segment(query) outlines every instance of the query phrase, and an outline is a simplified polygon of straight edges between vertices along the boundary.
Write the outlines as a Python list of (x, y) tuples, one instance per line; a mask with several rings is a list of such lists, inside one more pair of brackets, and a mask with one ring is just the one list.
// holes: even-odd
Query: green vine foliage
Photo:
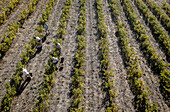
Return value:
[(2, 25), (7, 18), (12, 12), (15, 8), (16, 7), (18, 6), (21, 1), (24, 1), (22, 0), (14, 0), (10, 1), (6, 8), (2, 8), (3, 11), (0, 15), (0, 25)]
[[(138, 62), (138, 57), (132, 47), (128, 47), (130, 46), (128, 45), (130, 41), (129, 40), (127, 37), (128, 36), (128, 32), (126, 30), (124, 26), (124, 23), (120, 22), (120, 13), (117, 12), (120, 12), (118, 8), (119, 5), (118, 1), (114, 0), (109, 0), (109, 7), (110, 5), (112, 15), (117, 19), (115, 20), (117, 24), (118, 32), (118, 36), (121, 42), (120, 44), (125, 57), (126, 64), (127, 68), (127, 72), (129, 80), (129, 83), (133, 92), (133, 93), (135, 96), (135, 106), (138, 110), (143, 111), (150, 111), (152, 110), (157, 111), (157, 106), (155, 106), (156, 104), (151, 105), (149, 102), (148, 95), (149, 95), (144, 84), (143, 80), (138, 79), (141, 78), (143, 74), (141, 70), (140, 69), (139, 60)], [(122, 5), (123, 3), (124, 8), (126, 8), (127, 12), (128, 13), (126, 13), (131, 21), (130, 21), (136, 29), (137, 33), (139, 32), (143, 33), (140, 31), (139, 30), (143, 28), (142, 26), (138, 26), (139, 21), (138, 23), (137, 21), (133, 23), (133, 22), (132, 21), (137, 19), (137, 16), (133, 15), (134, 11), (131, 6), (129, 1), (127, 0), (122, 0)], [(145, 33), (144, 31), (143, 34)]]
[[(157, 20), (156, 17), (149, 13), (149, 9), (147, 7), (143, 2), (142, 0), (134, 0), (135, 4), (141, 13), (143, 14), (145, 21), (149, 23), (152, 31), (153, 31), (153, 32), (155, 39), (157, 39), (161, 45), (164, 50), (165, 53), (169, 58), (170, 54), (170, 41), (169, 41), (170, 39), (168, 35), (166, 34)], [(169, 24), (167, 20), (166, 24), (167, 23), (168, 24), (170, 25), (170, 21), (169, 19)], [(143, 30), (138, 30), (140, 31), (145, 31)], [(142, 34), (141, 32), (139, 33)]]
[(170, 5), (165, 2), (162, 2), (162, 7), (168, 16), (170, 17)]
[(160, 19), (161, 23), (168, 32), (170, 33), (170, 29), (169, 31), (170, 27), (170, 19), (168, 15), (167, 16), (165, 12), (164, 14), (164, 10), (163, 12), (162, 9), (152, 0), (144, 0), (144, 2), (146, 2), (149, 8), (158, 19), (159, 21)]
[[(31, 38), (33, 39), (30, 39), (29, 43), (26, 47), (25, 45), (26, 51), (22, 52), (21, 59), (21, 60), (18, 64), (16, 69), (15, 72), (14, 76), (11, 78), (11, 82), (9, 88), (6, 89), (9, 90), (11, 89), (14, 90), (14, 93), (18, 92), (16, 91), (20, 82), (22, 73), (22, 68), (25, 68), (25, 66), (29, 61), (30, 57), (34, 55), (35, 51), (36, 44), (37, 44), (35, 40), (35, 39)], [(11, 105), (10, 106), (12, 99), (14, 99), (15, 94), (10, 95), (10, 96), (9, 95), (9, 92), (6, 92), (6, 95), (2, 98), (5, 100), (2, 100), (1, 105), (1, 111), (5, 111), (9, 110)], [(31, 0), (32, 2), (31, 7), (35, 9), (35, 5), (37, 5), (38, 1), (39, 0)], [(42, 35), (40, 34), (42, 31), (38, 29), (37, 30), (35, 37), (36, 36), (42, 37)], [(49, 9), (45, 11), (47, 12), (46, 14), (48, 15), (47, 18), (48, 19), (50, 13), (51, 13), (52, 8), (47, 8)], [(53, 5), (51, 6), (55, 5), (54, 0), (50, 0), (48, 3), (48, 5)], [(54, 78), (50, 76), (51, 77), (46, 78), (47, 82), (51, 81)], [(12, 27), (13, 28), (9, 28), (9, 31), (16, 31), (14, 32), (18, 31), (16, 29)], [(52, 70), (53, 70), (53, 66), (50, 66), (49, 69)], [(43, 24), (40, 24), (40, 29), (42, 25)], [(44, 89), (46, 90), (50, 89), (49, 88), (47, 85), (48, 89)], [(19, 24), (16, 26), (19, 27)], [(46, 8), (48, 7), (50, 6), (46, 6)], [(5, 97), (8, 96), (9, 96), (9, 97)], [(37, 26), (36, 28), (38, 28)], [(46, 87), (45, 85), (44, 87)]]
[[(143, 42), (141, 46), (144, 51), (144, 55), (145, 53), (147, 57), (148, 55), (148, 60), (152, 68), (158, 72), (158, 75), (159, 73), (161, 77), (160, 84), (160, 88), (163, 95), (165, 99), (169, 102), (170, 102), (170, 99), (168, 98), (168, 94), (170, 94), (169, 91), (170, 93), (170, 83), (168, 83), (170, 80), (170, 72), (167, 68), (169, 65), (163, 62), (163, 60), (158, 57), (160, 56), (156, 54), (156, 50), (152, 47), (151, 43), (148, 41), (148, 37), (147, 37), (143, 35), (141, 34), (143, 33), (139, 33), (139, 38), (141, 42)], [(154, 18), (152, 15), (147, 17), (151, 17), (149, 19), (149, 21), (152, 26), (153, 23), (154, 27), (155, 34), (161, 35), (157, 38), (159, 38), (162, 43), (163, 41), (164, 46), (167, 50), (166, 51), (167, 56), (169, 56), (170, 45), (169, 41), (169, 37), (163, 34), (166, 34), (162, 31), (164, 30), (159, 30), (160, 28), (160, 26), (159, 26), (157, 21), (153, 21), (155, 20), (155, 16)], [(135, 0), (135, 2), (137, 6), (141, 11), (142, 13), (143, 9), (145, 9), (146, 5), (140, 0)], [(139, 7), (143, 7), (142, 9)], [(147, 31), (142, 31), (145, 32)], [(161, 32), (163, 33), (160, 33)], [(162, 75), (163, 74), (165, 75)], [(166, 80), (163, 80), (164, 79)]]
[[(43, 84), (39, 89), (42, 91), (39, 91), (39, 95), (38, 98), (35, 103), (36, 105), (34, 109), (35, 112), (40, 112), (38, 111), (45, 112), (46, 112), (48, 108), (48, 104), (49, 102), (48, 97), (50, 96), (48, 96), (50, 92), (52, 83), (53, 82), (53, 78), (55, 74), (56, 70), (55, 71), (55, 66), (52, 62), (52, 57), (58, 57), (59, 59), (59, 50), (57, 48), (56, 43), (61, 43), (62, 46), (62, 40), (60, 39), (56, 39), (58, 40), (54, 41), (54, 47), (51, 52), (50, 57), (48, 61), (48, 65), (45, 68), (44, 80)], [(54, 0), (50, 0), (48, 3), (48, 7), (47, 5), (46, 8), (45, 12), (42, 13), (41, 24), (44, 24), (47, 20), (50, 13), (53, 5), (54, 5)], [(71, 8), (71, 5), (72, 1), (70, 0), (66, 0), (65, 5), (63, 10), (68, 7)], [(64, 16), (62, 16), (61, 20), (62, 22), (64, 18), (66, 17)], [(68, 11), (66, 15), (67, 15), (71, 12)], [(42, 28), (40, 27), (36, 29)], [(65, 29), (61, 29), (64, 30), (65, 32)], [(63, 34), (62, 36), (64, 36)]]
[(107, 32), (107, 27), (105, 23), (104, 22), (105, 17), (104, 16), (103, 9), (103, 5), (100, 0), (96, 0), (97, 8), (97, 17), (99, 36), (100, 38), (99, 42), (100, 56), (101, 62), (100, 60), (101, 66), (101, 72), (103, 73), (105, 84), (105, 88), (109, 94), (109, 105), (106, 106), (106, 112), (108, 112), (112, 111), (117, 112), (119, 108), (115, 106), (114, 100), (116, 96), (116, 89), (115, 91), (113, 80), (111, 80), (111, 77), (115, 76), (112, 74), (112, 70), (108, 70), (109, 66), (110, 68), (109, 58), (110, 54), (109, 43), (107, 37), (108, 33)]
[[(148, 61), (152, 69), (154, 69), (156, 73), (157, 72), (161, 77), (165, 77), (160, 74), (166, 72), (168, 73), (167, 77), (169, 77), (169, 72), (166, 71), (167, 66), (168, 66), (167, 64), (163, 62), (163, 60), (159, 58), (159, 55), (155, 53), (156, 51), (152, 46), (152, 45), (148, 39), (147, 35), (145, 35), (146, 30), (144, 29), (137, 30), (134, 28), (138, 25), (139, 27), (139, 25), (144, 28), (140, 21), (139, 22), (137, 17), (136, 19), (136, 15), (134, 11), (132, 6), (128, 0), (122, 0), (123, 8), (127, 11), (126, 15), (133, 26), (133, 28), (135, 31), (137, 35), (140, 40), (141, 44), (142, 42), (141, 47), (142, 48), (144, 55), (145, 53), (146, 58)], [(165, 99), (169, 102), (169, 97), (168, 99), (167, 94), (169, 94), (169, 89), (170, 89), (168, 84), (169, 83), (163, 82), (168, 80), (161, 80), (160, 85), (161, 85), (160, 88), (163, 95)]]
[(83, 82), (82, 77), (85, 73), (85, 71), (83, 70), (85, 59), (86, 40), (86, 37), (85, 39), (84, 35), (86, 32), (86, 0), (80, 0), (80, 12), (78, 25), (77, 30), (78, 35), (77, 38), (77, 43), (76, 47), (77, 45), (76, 53), (75, 57), (76, 63), (74, 70), (74, 75), (72, 81), (72, 85), (74, 89), (72, 91), (73, 96), (70, 109), (71, 112), (84, 112), (84, 104), (82, 102), (84, 99), (83, 95), (83, 91), (85, 84)]
[(66, 24), (68, 20), (70, 11), (71, 9), (72, 0), (66, 0), (65, 5), (64, 9), (63, 7), (62, 17), (59, 24), (60, 26), (60, 27), (57, 31), (58, 36), (60, 39), (64, 39), (65, 38), (66, 30), (65, 32), (66, 26)]
[(38, 2), (38, 0), (33, 0), (35, 1), (29, 0), (33, 3), (29, 4), (29, 9), (25, 9), (24, 11), (21, 11), (21, 15), (20, 13), (19, 17), (20, 18), (19, 22), (15, 23), (10, 23), (9, 26), (8, 31), (3, 37), (3, 39), (0, 44), (0, 59), (2, 59), (5, 54), (9, 49), (11, 45), (13, 40), (16, 36), (16, 34), (19, 28), (20, 27), (22, 26), (24, 22), (32, 12), (29, 11), (33, 11), (31, 10), (35, 9), (35, 7)]

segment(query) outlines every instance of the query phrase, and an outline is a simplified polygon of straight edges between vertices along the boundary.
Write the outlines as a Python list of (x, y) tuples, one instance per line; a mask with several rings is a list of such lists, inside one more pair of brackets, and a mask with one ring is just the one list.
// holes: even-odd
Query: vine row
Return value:
[(156, 54), (156, 51), (151, 44), (151, 42), (149, 40), (149, 36), (147, 36), (146, 31), (144, 27), (140, 21), (138, 19), (137, 15), (136, 15), (134, 10), (132, 6), (129, 1), (130, 0), (121, 0), (123, 5), (124, 10), (126, 11), (126, 15), (129, 21), (132, 25), (132, 27), (136, 34), (138, 39), (141, 43), (141, 49), (142, 49), (144, 54), (145, 54), (146, 59), (148, 60), (149, 64), (154, 71), (156, 73), (160, 75), (160, 88), (163, 95), (165, 99), (167, 99), (169, 101), (168, 97), (170, 86), (169, 87), (170, 77), (170, 71), (168, 70), (168, 66), (170, 66), (166, 63), (164, 63), (162, 59), (160, 59), (158, 54)]
[[(38, 98), (35, 103), (36, 105), (34, 109), (34, 112), (40, 112), (38, 111), (45, 112), (47, 111), (47, 109), (49, 101), (48, 99), (51, 88), (52, 82), (53, 82), (53, 78), (55, 74), (56, 71), (55, 66), (52, 62), (52, 57), (58, 57), (59, 59), (59, 50), (57, 48), (56, 43), (59, 42), (61, 43), (61, 38), (56, 41), (54, 41), (54, 47), (51, 52), (50, 55), (50, 57), (48, 61), (48, 64), (45, 68), (44, 80), (43, 84), (39, 87), (40, 91), (39, 92)], [(73, 0), (66, 0), (63, 10), (62, 15), (61, 22), (60, 22), (60, 28), (62, 28), (64, 27), (61, 27), (62, 23), (61, 23), (62, 22), (64, 22), (63, 24), (65, 24), (65, 26), (68, 19), (71, 7), (72, 1)], [(61, 36), (59, 37), (65, 36), (65, 34), (64, 34)], [(66, 30), (64, 29), (63, 29), (64, 31)]]
[(0, 25), (2, 25), (7, 18), (12, 12), (15, 8), (16, 7), (18, 6), (20, 1), (23, 1), (21, 0), (14, 0), (10, 1), (10, 2), (7, 6), (6, 8), (2, 8), (3, 11), (0, 15)]
[(84, 107), (81, 103), (84, 98), (83, 94), (83, 90), (85, 85), (82, 81), (82, 77), (85, 73), (85, 71), (83, 70), (85, 63), (84, 65), (85, 60), (85, 56), (86, 42), (86, 37), (85, 39), (84, 35), (86, 32), (86, 0), (80, 0), (80, 13), (78, 23), (77, 32), (78, 36), (77, 37), (77, 46), (75, 58), (76, 62), (76, 64), (74, 68), (74, 75), (72, 80), (73, 88), (72, 92), (73, 96), (73, 97), (70, 110), (72, 112), (82, 112), (84, 111)]
[(147, 7), (142, 1), (143, 0), (134, 0), (135, 2), (135, 4), (139, 10), (144, 16), (145, 20), (146, 21), (150, 24), (151, 28), (151, 29), (153, 32), (154, 36), (159, 42), (162, 46), (162, 49), (163, 47), (165, 53), (167, 56), (168, 58), (170, 55), (170, 39), (168, 35), (164, 32), (161, 26), (160, 24), (159, 26), (159, 22), (156, 20), (155, 16), (154, 16), (149, 13), (149, 9)]
[(169, 17), (170, 17), (170, 5), (165, 2), (163, 2), (162, 5), (163, 10), (164, 10)]
[[(22, 79), (22, 68), (25, 68), (27, 64), (33, 55), (35, 54), (36, 50), (35, 48), (37, 44), (36, 40), (32, 38), (33, 39), (30, 39), (29, 43), (26, 47), (25, 45), (26, 50), (27, 51), (23, 52), (22, 51), (21, 60), (22, 61), (18, 62), (17, 67), (15, 70), (15, 72), (11, 79), (10, 83), (6, 83), (6, 93), (4, 97), (2, 99), (0, 106), (1, 106), (0, 109), (2, 112), (7, 111), (10, 109), (12, 100), (14, 99), (14, 96), (18, 94), (19, 90), (19, 85)], [(46, 15), (43, 16), (49, 16), (49, 14), (51, 11), (52, 7), (54, 4), (54, 0), (50, 0), (46, 6), (46, 11), (45, 9)], [(37, 31), (35, 35), (35, 36), (39, 36), (41, 38), (44, 36), (40, 34), (42, 31), (36, 29)], [(35, 0), (34, 3), (36, 3)], [(42, 26), (42, 24), (39, 25)], [(37, 1), (38, 3), (38, 0)]]
[(143, 80), (139, 79), (143, 76), (143, 74), (140, 68), (138, 57), (135, 52), (133, 47), (129, 47), (129, 42), (131, 41), (127, 38), (128, 34), (127, 29), (125, 29), (124, 25), (125, 24), (121, 22), (120, 17), (120, 10), (118, 10), (118, 1), (114, 0), (109, 0), (109, 7), (111, 8), (112, 16), (113, 16), (117, 19), (116, 20), (118, 31), (118, 36), (120, 40), (121, 43), (120, 44), (122, 50), (124, 54), (125, 58), (126, 65), (128, 69), (127, 70), (128, 77), (130, 86), (134, 95), (135, 95), (135, 106), (138, 110), (143, 111), (156, 111), (157, 109), (157, 108), (156, 104), (152, 105), (151, 104), (149, 101), (148, 97), (149, 95), (147, 91), (146, 87)]
[(147, 3), (148, 6), (153, 13), (158, 19), (159, 21), (160, 19), (161, 23), (170, 34), (170, 29), (169, 31), (170, 27), (170, 17), (169, 19), (168, 15), (165, 14), (163, 10), (162, 12), (162, 10), (157, 4), (152, 1), (154, 0), (142, 0)]
[(3, 39), (0, 44), (0, 59), (2, 59), (7, 51), (8, 51), (11, 45), (13, 40), (16, 36), (16, 34), (17, 32), (20, 26), (21, 28), (24, 22), (28, 17), (28, 16), (32, 14), (33, 10), (35, 9), (38, 2), (38, 0), (30, 0), (31, 2), (28, 7), (28, 9), (25, 9), (23, 12), (22, 10), (20, 16), (19, 14), (20, 20), (16, 23), (12, 23), (8, 24), (10, 25), (7, 32), (3, 37)]
[(70, 11), (71, 9), (72, 0), (66, 0), (65, 6), (63, 10), (62, 17), (59, 24), (60, 26), (60, 27), (57, 31), (58, 37), (59, 39), (57, 40), (61, 43), (62, 40), (60, 39), (64, 39), (66, 34), (65, 28), (66, 30), (66, 24), (68, 20)]
[(106, 112), (114, 111), (116, 112), (118, 111), (118, 107), (115, 106), (114, 100), (116, 96), (116, 91), (114, 87), (114, 82), (112, 78), (113, 76), (114, 78), (113, 70), (109, 70), (110, 66), (109, 59), (110, 51), (109, 46), (109, 42), (107, 38), (108, 33), (107, 32), (107, 27), (105, 23), (104, 22), (104, 18), (105, 20), (103, 9), (103, 5), (100, 0), (96, 0), (97, 8), (97, 22), (99, 35), (100, 39), (99, 42), (100, 56), (101, 62), (100, 60), (101, 66), (101, 72), (104, 77), (104, 81), (106, 93), (107, 97), (109, 97), (109, 105), (106, 105)]

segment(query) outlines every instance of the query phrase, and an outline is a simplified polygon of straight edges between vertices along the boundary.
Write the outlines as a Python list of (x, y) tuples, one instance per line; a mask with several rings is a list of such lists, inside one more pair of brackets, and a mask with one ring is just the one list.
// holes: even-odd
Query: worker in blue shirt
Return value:
[(46, 23), (45, 22), (44, 26), (46, 33), (49, 33), (48, 24)]

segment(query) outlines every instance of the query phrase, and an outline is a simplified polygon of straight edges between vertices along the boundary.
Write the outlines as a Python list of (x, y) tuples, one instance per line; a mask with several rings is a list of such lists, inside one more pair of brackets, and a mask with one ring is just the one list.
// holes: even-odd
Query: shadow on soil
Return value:
[(21, 94), (30, 82), (31, 80), (31, 78), (27, 78), (22, 84), (22, 79), (21, 81), (18, 88), (17, 87), (17, 91), (16, 96), (22, 95)]

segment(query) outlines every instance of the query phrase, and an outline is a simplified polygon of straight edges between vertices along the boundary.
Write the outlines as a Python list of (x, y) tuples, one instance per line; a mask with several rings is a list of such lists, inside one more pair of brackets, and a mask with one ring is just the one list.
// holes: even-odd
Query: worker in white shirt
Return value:
[[(22, 78), (17, 88), (17, 95), (19, 92), (19, 94), (23, 91), (24, 87), (28, 84), (31, 79), (32, 75), (32, 73), (30, 73), (24, 68), (22, 68), (22, 73), (23, 73), (21, 77)], [(26, 85), (26, 83), (27, 83), (27, 84)]]
[(32, 75), (32, 73), (30, 73), (24, 68), (22, 68), (22, 72), (24, 76), (25, 77), (31, 79)]
[(36, 39), (37, 45), (37, 50), (40, 51), (42, 50), (42, 39), (41, 41), (40, 37), (34, 37), (35, 41)]
[(37, 42), (41, 40), (40, 37), (34, 37), (34, 38), (36, 41)]
[(55, 66), (58, 73), (58, 66), (57, 68), (58, 61), (59, 61), (57, 57), (52, 57), (52, 63), (56, 65)]
[(58, 58), (56, 57), (52, 57), (53, 62), (51, 63), (56, 64), (58, 63)]
[(59, 51), (59, 58), (61, 55), (61, 47), (60, 43), (56, 43), (57, 48)]

